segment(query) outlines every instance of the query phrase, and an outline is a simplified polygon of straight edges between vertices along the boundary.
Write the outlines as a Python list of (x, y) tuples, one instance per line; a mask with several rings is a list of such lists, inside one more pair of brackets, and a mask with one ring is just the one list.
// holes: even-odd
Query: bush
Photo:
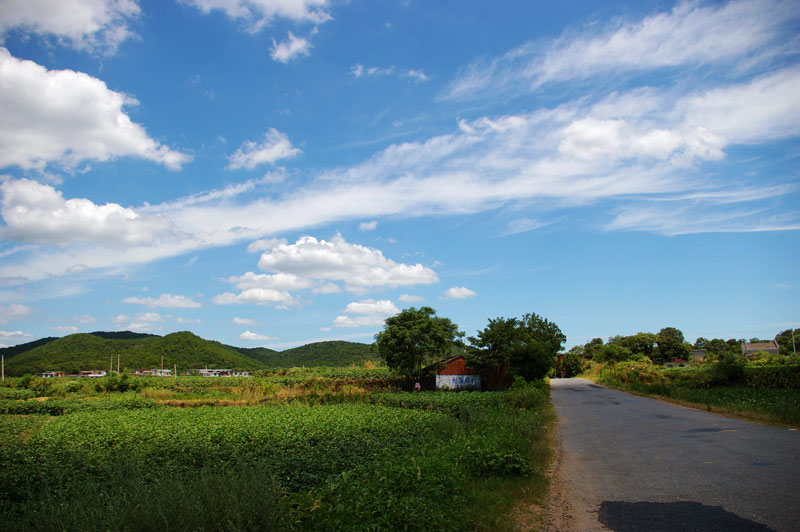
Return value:
[(561, 367), (564, 377), (571, 378), (581, 373), (583, 361), (580, 356), (569, 351), (563, 358)]
[(720, 357), (719, 361), (713, 366), (712, 373), (712, 377), (713, 383), (719, 385), (736, 384), (744, 380), (746, 362), (744, 358), (731, 353), (726, 353)]

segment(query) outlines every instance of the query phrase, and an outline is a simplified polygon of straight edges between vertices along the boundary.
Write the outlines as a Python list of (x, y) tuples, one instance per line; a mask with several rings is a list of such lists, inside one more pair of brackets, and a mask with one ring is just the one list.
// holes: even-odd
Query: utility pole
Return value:
[(174, 364), (174, 379), (178, 378), (177, 377), (177, 366), (178, 365)]
[(161, 359), (161, 368), (163, 371), (164, 365), (164, 357), (162, 352)]
[(0, 355), (0, 366), (2, 366), (2, 380), (4, 383), (4, 355)]
[(113, 373), (113, 353), (110, 357), (109, 371), (109, 375), (110, 377)]

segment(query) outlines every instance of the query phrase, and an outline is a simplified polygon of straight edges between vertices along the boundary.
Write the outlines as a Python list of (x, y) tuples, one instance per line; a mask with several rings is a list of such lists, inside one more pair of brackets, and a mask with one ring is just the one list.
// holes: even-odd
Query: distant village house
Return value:
[(749, 358), (753, 357), (757, 352), (764, 352), (775, 355), (779, 354), (779, 347), (776, 341), (775, 340), (768, 342), (742, 342), (742, 354)]

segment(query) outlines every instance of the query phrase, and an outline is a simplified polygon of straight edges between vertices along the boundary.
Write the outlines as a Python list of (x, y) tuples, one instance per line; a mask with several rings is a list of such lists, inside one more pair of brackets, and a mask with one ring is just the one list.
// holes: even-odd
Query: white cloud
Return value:
[(23, 331), (6, 331), (0, 330), (0, 343), (7, 345), (6, 342), (17, 344), (24, 343), (32, 340), (35, 337), (31, 334), (22, 332)]
[(137, 314), (133, 317), (126, 315), (118, 315), (110, 320), (116, 325), (118, 330), (126, 330), (134, 332), (150, 332), (162, 330), (164, 328), (158, 324), (164, 322), (166, 318), (158, 313), (151, 312)]
[(358, 229), (362, 231), (371, 231), (376, 229), (379, 222), (375, 221), (371, 221), (369, 222), (363, 222), (359, 224)]
[(277, 337), (268, 336), (256, 333), (247, 330), (240, 334), (239, 338), (243, 340), (254, 341), (267, 341), (276, 340)]
[(113, 247), (121, 247), (176, 239), (171, 229), (169, 220), (162, 216), (141, 215), (133, 209), (110, 203), (98, 205), (86, 199), (64, 199), (61, 193), (49, 185), (43, 185), (27, 179), (0, 181), (1, 198), (0, 210), (7, 227), (0, 227), (0, 236), (6, 239), (33, 243), (62, 245), (78, 241), (94, 242)]
[(257, 32), (277, 18), (285, 18), (297, 22), (308, 22), (320, 24), (332, 19), (326, 8), (329, 4), (329, 0), (185, 0), (180, 1), (194, 6), (206, 14), (213, 10), (222, 10), (229, 18), (243, 20), (248, 26), (248, 31)]
[(610, 26), (590, 25), (584, 28), (567, 32), (554, 42), (525, 44), (489, 62), (473, 63), (449, 85), (446, 98), (470, 98), (533, 90), (548, 82), (587, 78), (608, 73), (629, 72), (668, 67), (708, 65), (712, 64), (740, 66), (759, 63), (759, 54), (780, 52), (790, 40), (800, 12), (796, 2), (781, 0), (743, 0), (707, 6), (692, 2), (680, 2), (669, 12), (661, 12), (637, 21), (618, 19)]
[(372, 299), (368, 299), (349, 303), (346, 307), (345, 312), (351, 314), (377, 315), (390, 316), (399, 313), (399, 309), (393, 304), (391, 300), (380, 300), (376, 301)]
[(416, 82), (424, 82), (430, 79), (424, 72), (414, 69), (399, 69), (393, 65), (388, 67), (366, 67), (361, 64), (356, 64), (351, 67), (350, 72), (355, 78), (385, 76), (391, 76), (409, 79)]
[(286, 239), (281, 239), (271, 238), (269, 239), (263, 239), (257, 240), (251, 243), (247, 247), (247, 252), (252, 253), (264, 251), (287, 243)]
[(284, 308), (296, 304), (295, 300), (289, 292), (270, 289), (251, 288), (244, 290), (239, 294), (235, 294), (228, 292), (218, 295), (213, 298), (213, 302), (220, 305), (231, 304), (275, 305), (279, 308)]
[(236, 285), (239, 289), (244, 290), (256, 288), (283, 291), (290, 291), (306, 289), (312, 287), (312, 281), (290, 273), (262, 274), (256, 274), (252, 272), (247, 272), (240, 276), (230, 276), (227, 281)]
[(417, 303), (425, 301), (425, 298), (421, 296), (407, 294), (403, 294), (398, 297), (399, 301), (406, 303)]
[(333, 294), (342, 292), (342, 289), (340, 285), (333, 283), (323, 283), (323, 284), (315, 286), (312, 291), (313, 293), (318, 294)]
[(312, 46), (309, 40), (303, 37), (297, 37), (289, 30), (286, 41), (277, 42), (273, 38), (273, 45), (269, 52), (271, 57), (275, 62), (287, 63), (291, 60), (301, 56), (306, 56), (310, 55), (310, 50)]
[(84, 161), (106, 161), (123, 156), (132, 156), (154, 161), (176, 171), (192, 157), (172, 150), (149, 137), (143, 127), (131, 121), (122, 107), (138, 104), (134, 98), (108, 89), (103, 81), (83, 73), (69, 70), (50, 70), (31, 61), (13, 58), (7, 49), (0, 47), (0, 117), (0, 168), (13, 165), (43, 171), (49, 163), (72, 169)]
[(378, 300), (369, 299), (361, 301), (353, 302), (348, 304), (344, 312), (350, 314), (356, 314), (360, 316), (355, 317), (340, 315), (335, 318), (333, 323), (334, 327), (345, 328), (368, 326), (383, 325), (386, 318), (397, 314), (401, 311), (389, 300)]
[(140, 15), (141, 11), (136, 0), (41, 0), (12, 0), (3, 2), (0, 11), (0, 35), (13, 28), (19, 28), (27, 32), (55, 36), (59, 41), (79, 50), (113, 52), (120, 43), (134, 35), (128, 26), (131, 21)]
[(245, 141), (241, 147), (232, 155), (229, 158), (228, 169), (238, 169), (243, 168), (251, 170), (257, 166), (265, 163), (272, 164), (280, 159), (291, 158), (302, 152), (297, 148), (293, 147), (286, 134), (280, 132), (273, 128), (270, 128), (260, 143), (252, 141)]
[(436, 283), (438, 279), (434, 271), (418, 263), (413, 265), (397, 263), (383, 256), (380, 250), (346, 242), (341, 235), (337, 235), (329, 241), (319, 240), (310, 236), (302, 236), (295, 244), (278, 246), (264, 253), (259, 260), (259, 267), (266, 271), (285, 272), (307, 278), (326, 281), (341, 281), (345, 283), (345, 288), (350, 291), (363, 291), (371, 288), (404, 286)]
[(78, 332), (79, 330), (77, 327), (73, 326), (55, 326), (57, 327), (53, 327), (53, 330), (66, 334), (74, 334)]
[(259, 323), (252, 319), (246, 318), (235, 317), (232, 319), (233, 323), (240, 325), (256, 325)]
[(162, 294), (157, 298), (147, 297), (143, 298), (135, 297), (129, 297), (122, 300), (122, 303), (146, 305), (151, 308), (161, 307), (164, 308), (198, 308), (202, 306), (200, 303), (193, 300), (182, 295), (167, 294)]
[(465, 299), (473, 297), (477, 295), (474, 291), (466, 287), (462, 286), (461, 287), (453, 286), (444, 292), (442, 299)]
[(12, 320), (24, 318), (30, 315), (32, 311), (30, 307), (20, 304), (12, 304), (8, 305), (0, 305), (0, 324), (5, 324)]

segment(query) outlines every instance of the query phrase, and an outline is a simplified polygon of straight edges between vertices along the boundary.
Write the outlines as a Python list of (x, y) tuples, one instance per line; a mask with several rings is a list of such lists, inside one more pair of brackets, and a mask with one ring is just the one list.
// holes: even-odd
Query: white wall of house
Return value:
[(439, 389), (446, 387), (450, 389), (480, 389), (481, 383), (480, 375), (436, 375), (436, 388)]

